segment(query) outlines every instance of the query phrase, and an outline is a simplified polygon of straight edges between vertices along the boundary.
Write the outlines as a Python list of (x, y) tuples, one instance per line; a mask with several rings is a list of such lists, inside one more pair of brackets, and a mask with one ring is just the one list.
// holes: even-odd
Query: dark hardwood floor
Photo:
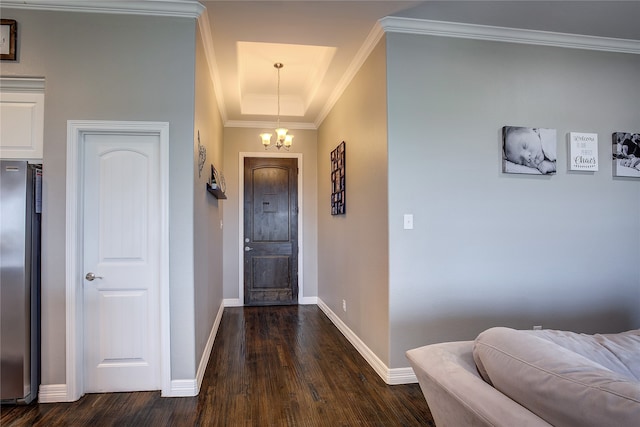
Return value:
[(199, 396), (190, 398), (161, 398), (159, 392), (90, 394), (73, 403), (37, 404), (26, 406), (2, 406), (0, 420), (1, 427), (28, 426), (304, 426), (435, 426), (418, 384), (387, 386), (317, 306), (280, 306), (276, 307), (225, 308)]

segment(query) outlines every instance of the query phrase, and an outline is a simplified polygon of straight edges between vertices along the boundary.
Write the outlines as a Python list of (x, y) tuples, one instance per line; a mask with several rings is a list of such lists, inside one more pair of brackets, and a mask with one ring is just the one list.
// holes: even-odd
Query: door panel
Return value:
[(152, 135), (84, 135), (84, 189), (83, 193), (84, 223), (84, 274), (91, 272), (97, 276), (95, 280), (84, 279), (85, 392), (93, 392), (156, 390), (160, 388), (159, 351), (159, 289), (160, 229), (159, 210), (160, 202), (159, 185), (159, 137)]
[(296, 304), (298, 300), (298, 248), (297, 159), (253, 158), (245, 158), (244, 175), (244, 304), (252, 305)]

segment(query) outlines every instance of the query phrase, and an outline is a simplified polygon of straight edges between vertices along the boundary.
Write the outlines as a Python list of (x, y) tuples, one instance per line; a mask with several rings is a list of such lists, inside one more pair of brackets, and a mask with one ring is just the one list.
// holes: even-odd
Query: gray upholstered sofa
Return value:
[(408, 351), (407, 356), (416, 374), (437, 426), (491, 426), (518, 427), (529, 426), (640, 427), (640, 329), (617, 334), (589, 335), (553, 330), (527, 331), (504, 328), (491, 328), (479, 335), (475, 341), (453, 342), (430, 345)]

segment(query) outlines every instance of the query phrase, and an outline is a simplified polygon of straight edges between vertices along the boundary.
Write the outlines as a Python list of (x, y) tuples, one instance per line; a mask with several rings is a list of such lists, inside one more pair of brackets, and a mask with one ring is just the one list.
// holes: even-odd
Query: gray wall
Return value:
[[(388, 220), (387, 141), (385, 43), (383, 39), (370, 55), (318, 130), (318, 257), (319, 285), (318, 296), (385, 364), (389, 364), (389, 353)], [(330, 153), (342, 141), (346, 142), (346, 215), (330, 216)], [(346, 300), (347, 310), (343, 311), (342, 300)]]
[[(271, 128), (228, 128), (224, 129), (224, 174), (226, 179), (228, 200), (224, 201), (224, 278), (224, 298), (231, 300), (239, 298), (240, 271), (239, 266), (239, 234), (240, 230), (239, 217), (239, 178), (241, 171), (239, 167), (240, 153), (256, 153), (256, 157), (265, 152), (258, 134), (268, 131), (273, 132)], [(294, 135), (293, 144), (289, 153), (302, 153), (303, 188), (298, 190), (303, 198), (303, 250), (304, 261), (302, 278), (304, 285), (302, 297), (316, 297), (318, 290), (318, 275), (317, 252), (318, 244), (317, 223), (317, 152), (316, 131), (310, 130), (291, 129), (289, 133)], [(276, 148), (272, 148), (266, 153), (277, 154)]]
[(5, 76), (37, 76), (46, 78), (44, 129), (44, 161), (42, 295), (42, 384), (65, 384), (65, 195), (67, 119), (170, 121), (170, 255), (172, 379), (194, 378), (193, 274), (193, 185), (194, 51), (195, 21), (191, 19), (13, 10), (2, 7), (2, 18), (17, 19), (19, 31), (18, 62), (2, 62), (1, 74)]
[[(640, 131), (640, 55), (633, 55), (412, 35), (388, 34), (388, 51), (390, 312), (391, 368), (408, 366), (403, 353), (410, 348), (441, 341), (473, 339), (481, 330), (496, 325), (530, 329), (533, 325), (591, 333), (610, 332), (640, 327), (640, 184), (639, 180), (612, 178), (611, 133), (617, 131)], [(503, 125), (520, 125), (558, 129), (558, 174), (553, 176), (502, 175), (500, 130)], [(570, 131), (599, 133), (600, 171), (593, 173), (567, 172), (566, 135)], [(415, 214), (415, 230), (402, 230), (402, 214)]]
[[(195, 344), (196, 369), (200, 362), (216, 316), (222, 303), (222, 290), (223, 286), (222, 263), (223, 247), (221, 221), (224, 201), (217, 199), (206, 191), (206, 184), (210, 176), (210, 167), (212, 163), (218, 169), (222, 169), (223, 137), (223, 125), (216, 101), (216, 97), (204, 51), (202, 40), (198, 30), (195, 41), (196, 45), (195, 136), (193, 145), (194, 219), (194, 248)], [(198, 145), (197, 134), (198, 130), (200, 134), (200, 143), (206, 147), (206, 162), (201, 174), (198, 173)]]

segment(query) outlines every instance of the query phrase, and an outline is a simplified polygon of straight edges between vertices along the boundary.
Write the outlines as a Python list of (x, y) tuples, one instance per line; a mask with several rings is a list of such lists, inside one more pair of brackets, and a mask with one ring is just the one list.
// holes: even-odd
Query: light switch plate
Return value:
[(404, 214), (404, 229), (413, 229), (413, 215), (411, 214)]

